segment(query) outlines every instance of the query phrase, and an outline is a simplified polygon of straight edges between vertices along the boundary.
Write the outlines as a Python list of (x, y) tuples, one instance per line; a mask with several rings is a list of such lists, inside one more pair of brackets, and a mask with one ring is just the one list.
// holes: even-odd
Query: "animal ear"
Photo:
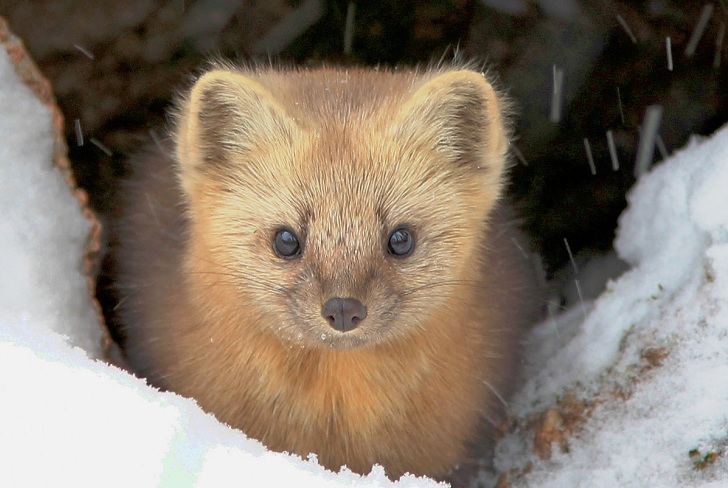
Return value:
[(254, 151), (269, 144), (284, 144), (293, 138), (295, 123), (271, 93), (260, 83), (237, 72), (221, 70), (214, 70), (203, 75), (195, 84), (182, 108), (177, 131), (177, 144), (176, 153), (184, 186), (188, 186), (185, 180), (197, 173), (243, 160)]
[(424, 83), (415, 92), (402, 106), (397, 125), (401, 137), (416, 144), (428, 144), (454, 163), (482, 172), (486, 179), (498, 185), (506, 168), (509, 132), (505, 124), (501, 101), (495, 91), (482, 74), (467, 69), (443, 73)]

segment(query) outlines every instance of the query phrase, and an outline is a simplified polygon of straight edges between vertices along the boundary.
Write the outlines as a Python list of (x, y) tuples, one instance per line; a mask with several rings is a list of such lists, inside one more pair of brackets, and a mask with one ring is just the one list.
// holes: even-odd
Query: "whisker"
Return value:
[(472, 286), (478, 288), (485, 288), (484, 284), (478, 280), (450, 280), (446, 281), (427, 283), (418, 286), (405, 291), (401, 294), (404, 296), (408, 296), (421, 291), (444, 286)]
[(194, 254), (194, 258), (217, 267), (230, 271), (230, 273), (225, 273), (221, 271), (208, 271), (204, 270), (192, 272), (188, 271), (185, 273), (190, 274), (215, 274), (223, 276), (228, 276), (238, 281), (231, 283), (238, 285), (240, 281), (245, 281), (246, 285), (265, 285), (268, 287), (262, 287), (259, 289), (269, 290), (277, 292), (282, 291), (282, 285), (276, 281), (263, 281), (258, 277), (252, 279), (235, 268)]
[[(449, 280), (445, 281), (428, 283), (403, 291), (401, 296), (408, 296), (425, 290), (429, 291), (435, 288), (453, 286), (463, 286), (477, 288), (475, 289), (488, 290), (492, 287), (478, 280)], [(549, 300), (545, 299), (537, 294), (525, 292), (524, 297), (536, 300), (541, 303), (546, 304), (550, 304)], [(526, 284), (520, 287), (514, 286), (510, 289), (515, 292), (518, 292), (532, 288)], [(439, 297), (433, 294), (432, 298), (437, 298)], [(563, 306), (560, 306), (561, 309), (567, 309)]]

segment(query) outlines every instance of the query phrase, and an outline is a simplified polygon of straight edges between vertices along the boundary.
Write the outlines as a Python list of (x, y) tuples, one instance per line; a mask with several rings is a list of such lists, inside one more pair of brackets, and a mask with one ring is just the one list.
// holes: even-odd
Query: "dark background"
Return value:
[[(0, 9), (53, 86), (60, 107), (66, 117), (67, 140), (78, 183), (90, 193), (92, 207), (103, 217), (109, 213), (119, 179), (126, 173), (125, 159), (165, 133), (166, 110), (176, 90), (185, 88), (210, 56), (241, 60), (268, 57), (298, 64), (336, 63), (374, 65), (411, 65), (454, 56), (485, 62), (515, 103), (516, 145), (526, 164), (515, 157), (510, 193), (523, 218), (527, 230), (548, 271), (554, 272), (569, 260), (562, 240), (567, 237), (574, 253), (588, 254), (610, 250), (618, 216), (626, 204), (625, 195), (634, 182), (633, 170), (640, 126), (647, 106), (658, 103), (664, 110), (659, 133), (668, 152), (681, 148), (692, 134), (710, 134), (728, 120), (728, 60), (716, 61), (719, 32), (728, 21), (727, 0), (714, 1), (713, 13), (693, 56), (685, 56), (685, 48), (706, 3), (702, 1), (540, 0), (490, 0), (376, 1), (356, 3), (352, 51), (344, 55), (343, 43), (349, 1), (329, 0), (187, 0), (106, 2), (85, 0), (0, 0)], [(550, 121), (554, 65), (564, 72), (562, 116), (558, 124)], [(620, 169), (613, 172), (605, 135), (611, 129), (617, 145)], [(582, 140), (588, 137), (598, 173), (592, 176)], [(668, 71), (665, 38), (671, 36), (674, 71)], [(617, 20), (620, 15), (634, 35), (634, 41)], [(719, 53), (728, 58), (728, 33)], [(81, 147), (75, 129), (77, 119), (84, 136)]]

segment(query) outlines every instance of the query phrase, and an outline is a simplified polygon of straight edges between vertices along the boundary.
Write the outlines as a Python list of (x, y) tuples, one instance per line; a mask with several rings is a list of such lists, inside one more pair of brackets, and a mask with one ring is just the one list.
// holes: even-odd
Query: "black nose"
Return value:
[(324, 305), (322, 309), (322, 315), (329, 323), (332, 328), (341, 332), (347, 332), (356, 328), (359, 324), (367, 315), (367, 309), (360, 301), (352, 298), (330, 298)]

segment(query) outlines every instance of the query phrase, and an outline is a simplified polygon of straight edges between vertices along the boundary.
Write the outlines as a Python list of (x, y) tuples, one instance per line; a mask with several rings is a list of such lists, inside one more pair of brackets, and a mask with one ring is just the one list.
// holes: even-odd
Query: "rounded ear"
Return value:
[(282, 144), (292, 141), (295, 123), (276, 99), (262, 84), (238, 72), (221, 70), (214, 70), (203, 75), (192, 88), (187, 99), (182, 105), (178, 122), (176, 155), (183, 185), (186, 191), (201, 172), (243, 162), (251, 152), (268, 144)]
[(417, 144), (428, 144), (453, 163), (481, 172), (489, 183), (499, 184), (505, 172), (509, 139), (509, 133), (502, 110), (502, 101), (482, 74), (468, 70), (457, 70), (440, 74), (421, 85), (401, 108), (396, 125), (400, 137)]

